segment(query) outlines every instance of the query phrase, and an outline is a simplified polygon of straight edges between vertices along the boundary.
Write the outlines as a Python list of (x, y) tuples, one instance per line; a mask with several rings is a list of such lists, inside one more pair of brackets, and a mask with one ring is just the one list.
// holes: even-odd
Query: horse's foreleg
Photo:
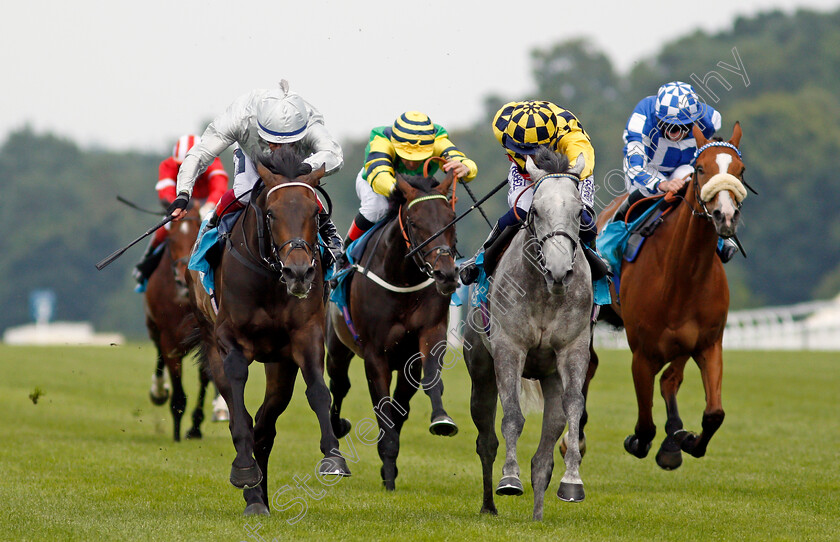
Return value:
[(408, 411), (408, 405), (402, 405), (390, 397), (391, 375), (388, 358), (368, 347), (364, 353), (365, 370), (374, 412), (381, 432), (381, 437), (378, 442), (377, 447), (382, 464), (381, 471), (381, 478), (385, 489), (391, 491), (395, 489), (395, 480), (398, 473), (396, 462), (399, 450), (399, 429)]
[(267, 484), (269, 456), (272, 450), (276, 435), (276, 423), (278, 418), (286, 409), (292, 397), (298, 369), (296, 364), (285, 361), (265, 363), (266, 383), (266, 388), (263, 402), (255, 416), (254, 434), (255, 438), (255, 458), (258, 466), (263, 474), (263, 479), (257, 488), (244, 489), (243, 496), (247, 504), (244, 515), (269, 514), (268, 488)]
[(545, 493), (550, 482), (554, 465), (554, 448), (566, 424), (565, 416), (562, 403), (562, 383), (557, 372), (540, 379), (540, 383), (544, 399), (542, 431), (538, 447), (531, 461), (531, 481), (534, 493), (533, 520), (542, 520)]
[(675, 436), (680, 442), (682, 450), (695, 457), (701, 457), (705, 455), (708, 443), (723, 422), (725, 415), (722, 405), (721, 397), (722, 381), (722, 343), (719, 339), (715, 344), (705, 350), (694, 358), (700, 369), (705, 391), (706, 401), (706, 407), (703, 414), (702, 423), (702, 431), (699, 436), (685, 431), (678, 432)]
[(443, 362), (447, 351), (446, 330), (446, 320), (442, 324), (434, 328), (421, 331), (418, 336), (419, 342), (419, 352), (422, 360), (423, 374), (422, 385), (432, 404), (432, 410), (429, 430), (433, 435), (448, 436), (454, 436), (458, 431), (458, 427), (444, 409), (442, 398), (444, 387), (442, 377)]
[(677, 394), (683, 380), (684, 368), (688, 358), (684, 356), (671, 362), (660, 378), (660, 390), (666, 406), (667, 419), (665, 427), (666, 435), (655, 458), (658, 465), (665, 470), (673, 470), (679, 467), (682, 462), (680, 443), (675, 439), (674, 434), (683, 428), (683, 423), (678, 412)]
[(500, 495), (522, 495), (523, 487), (520, 478), (520, 470), (517, 459), (517, 442), (523, 429), (525, 419), (521, 411), (520, 400), (520, 381), (525, 361), (525, 351), (508, 342), (507, 338), (493, 338), (494, 346), (493, 355), (497, 384), (503, 412), (503, 417), (501, 426), (502, 434), (506, 444), (506, 457), (502, 472), (502, 477), (495, 492)]
[(634, 434), (627, 437), (624, 442), (625, 451), (639, 458), (646, 458), (656, 431), (656, 427), (652, 419), (653, 396), (653, 387), (655, 375), (660, 367), (654, 367), (653, 361), (639, 353), (633, 352), (632, 371), (637, 401), (638, 415)]
[[(580, 419), (578, 444), (581, 456), (582, 458), (586, 452), (586, 440), (584, 430), (585, 425), (588, 421), (588, 412), (586, 408), (586, 404), (588, 399), (588, 391), (589, 385), (595, 374), (599, 363), (599, 359), (597, 354), (594, 349), (594, 345), (592, 335), (594, 331), (594, 323), (590, 329), (589, 355), (589, 359), (586, 376), (582, 391), (584, 400), (583, 411)], [(568, 433), (563, 436), (560, 442), (560, 451), (562, 456), (565, 456), (568, 446)]]
[[(571, 344), (557, 355), (557, 369), (562, 381), (562, 407), (565, 419), (568, 423), (568, 434), (579, 434), (579, 427), (584, 408), (584, 399), (583, 390), (587, 376), (590, 359), (589, 345), (590, 333), (580, 337), (575, 344)], [(578, 443), (571, 439), (564, 457), (565, 469), (557, 494), (560, 499), (569, 502), (578, 502), (584, 500), (584, 489), (579, 470), (582, 455)]]
[(321, 432), (320, 449), (324, 456), (318, 468), (321, 475), (327, 475), (350, 476), (350, 471), (345, 460), (339, 452), (339, 443), (330, 420), (330, 393), (324, 379), (324, 341), (323, 328), (317, 325), (299, 328), (290, 335), (293, 359), (300, 368), (306, 387), (306, 396), (311, 409), (315, 412)]
[[(497, 453), (499, 442), (496, 434), (495, 425), (498, 397), (495, 373), (492, 359), (476, 334), (470, 330), (465, 337), (465, 358), (471, 379), (471, 389), (470, 406), (472, 419), (478, 431), (478, 435), (476, 439), (476, 451), (479, 456), (482, 467), (483, 493), (483, 504), (480, 512), (496, 515), (497, 511), (494, 502), (493, 473), (493, 466)], [(467, 351), (469, 343), (474, 346)], [(471, 336), (471, 340), (466, 339)]]
[(332, 323), (328, 314), (326, 329), (326, 369), (330, 379), (329, 387), (332, 398), (332, 404), (330, 410), (330, 420), (336, 437), (340, 439), (350, 431), (351, 427), (350, 421), (340, 416), (343, 401), (351, 386), (348, 373), (350, 364), (354, 354), (347, 346), (342, 343), (338, 336), (334, 331)]
[(230, 430), (236, 453), (231, 469), (230, 480), (234, 486), (241, 489), (256, 487), (262, 479), (262, 474), (253, 456), (254, 442), (252, 419), (244, 403), (244, 391), (248, 376), (248, 370), (249, 362), (245, 357), (238, 343), (226, 336), (219, 336), (220, 351), (226, 352), (223, 362), (223, 373), (227, 387), (225, 399), (231, 412)]

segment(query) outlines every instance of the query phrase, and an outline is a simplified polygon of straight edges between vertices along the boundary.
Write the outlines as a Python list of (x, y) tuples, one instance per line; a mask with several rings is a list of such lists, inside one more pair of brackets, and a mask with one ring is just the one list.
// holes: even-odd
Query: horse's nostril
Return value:
[(723, 214), (719, 209), (715, 209), (712, 213), (713, 219), (717, 221), (721, 220), (723, 218)]
[(304, 281), (306, 282), (310, 282), (314, 280), (316, 272), (315, 268), (313, 266), (309, 266), (304, 274)]

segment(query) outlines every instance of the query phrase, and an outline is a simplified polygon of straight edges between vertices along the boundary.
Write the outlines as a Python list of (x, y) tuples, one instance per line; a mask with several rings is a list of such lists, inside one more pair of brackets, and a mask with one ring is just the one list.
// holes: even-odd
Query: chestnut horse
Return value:
[[(355, 339), (336, 304), (330, 305), (327, 329), (327, 367), (333, 399), (330, 419), (339, 438), (350, 430), (350, 422), (340, 417), (342, 403), (350, 387), (348, 368), (354, 353), (364, 360), (369, 391), (382, 435), (378, 443), (378, 451), (382, 461), (381, 476), (386, 490), (395, 490), (400, 431), (409, 414), (409, 402), (421, 384), (432, 403), (430, 432), (435, 435), (452, 436), (459, 430), (443, 407), (441, 369), (445, 350), (450, 298), (458, 285), (457, 269), (454, 261), (456, 237), (454, 226), (447, 227), (430, 248), (407, 259), (410, 250), (454, 220), (454, 211), (447, 197), (455, 177), (450, 173), (439, 185), (430, 177), (398, 177), (391, 199), (390, 220), (371, 236), (361, 260), (364, 267), (351, 277), (348, 297), (351, 320), (357, 333)], [(391, 383), (394, 370), (398, 375), (392, 398)]]
[[(650, 237), (634, 262), (624, 262), (621, 271), (619, 304), (614, 301), (611, 308), (623, 322), (632, 355), (632, 371), (638, 406), (638, 417), (634, 433), (625, 439), (624, 448), (639, 459), (647, 455), (656, 431), (652, 411), (655, 375), (666, 368), (660, 379), (660, 390), (666, 406), (666, 435), (656, 456), (657, 465), (666, 470), (678, 469), (682, 462), (682, 451), (699, 458), (705, 455), (708, 443), (725, 418), (721, 398), (722, 366), (722, 341), (729, 305), (729, 291), (724, 267), (715, 251), (719, 237), (729, 238), (735, 235), (739, 223), (741, 202), (746, 195), (743, 177), (745, 167), (738, 146), (743, 132), (737, 122), (728, 141), (706, 139), (697, 127), (692, 128), (698, 147), (695, 157), (695, 171), (686, 187), (683, 202), (672, 211)], [(698, 434), (684, 430), (678, 410), (676, 395), (683, 380), (684, 368), (689, 358), (693, 358), (699, 367), (705, 391), (706, 403), (702, 418), (702, 432)], [(610, 214), (604, 211), (599, 222), (599, 230)], [(597, 356), (593, 356), (592, 363), (597, 364)]]
[[(262, 181), (252, 191), (251, 200), (233, 227), (215, 273), (215, 301), (201, 286), (194, 271), (190, 272), (190, 290), (198, 309), (199, 324), (214, 380), (231, 411), (230, 430), (236, 453), (229, 480), (235, 487), (243, 489), (246, 502), (245, 514), (269, 514), (269, 496), (267, 484), (267, 465), (276, 434), (276, 422), (291, 400), (298, 369), (306, 382), (306, 397), (320, 424), (320, 449), (324, 456), (318, 467), (319, 475), (350, 476), (329, 419), (330, 395), (323, 376), (325, 311), (323, 302), (324, 276), (318, 245), (318, 215), (320, 206), (316, 190), (325, 171), (324, 167), (309, 172), (299, 155), (289, 146), (283, 146), (270, 157), (272, 172), (259, 163), (257, 167)], [(245, 406), (244, 393), (250, 363), (255, 359), (264, 364), (266, 383), (264, 400), (257, 413), (255, 426)]]
[[(174, 441), (180, 441), (181, 420), (186, 407), (187, 398), (182, 385), (182, 362), (192, 348), (188, 341), (195, 327), (195, 318), (190, 307), (185, 278), (187, 262), (199, 229), (200, 218), (196, 207), (191, 207), (183, 220), (171, 228), (159, 264), (149, 277), (144, 297), (144, 309), (148, 333), (157, 350), (156, 378), (162, 378), (164, 365), (168, 370), (173, 387), (171, 395), (150, 393), (153, 404), (162, 405), (169, 399), (174, 425)], [(198, 369), (200, 385), (197, 404), (192, 414), (193, 427), (186, 434), (186, 438), (201, 438), (200, 426), (204, 418), (203, 409), (209, 375), (200, 359)]]

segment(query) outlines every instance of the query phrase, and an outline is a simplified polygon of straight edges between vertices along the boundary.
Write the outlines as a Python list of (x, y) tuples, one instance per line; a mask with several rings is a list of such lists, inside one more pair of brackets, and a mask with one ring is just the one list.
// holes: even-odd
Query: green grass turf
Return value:
[[(270, 517), (244, 519), (242, 495), (227, 482), (234, 451), (226, 424), (209, 422), (209, 400), (203, 440), (173, 443), (169, 409), (151, 405), (147, 395), (154, 354), (148, 343), (106, 348), (33, 348), (0, 346), (0, 539), (5, 540), (404, 540), (508, 540), (512, 539), (643, 540), (840, 540), (840, 355), (832, 353), (764, 352), (726, 352), (723, 402), (727, 417), (702, 460), (685, 456), (682, 468), (672, 472), (661, 471), (652, 459), (663, 435), (664, 409), (657, 394), (654, 415), (660, 429), (649, 457), (641, 461), (625, 453), (621, 444), (635, 425), (635, 404), (627, 352), (605, 352), (590, 394), (587, 452), (582, 468), (587, 500), (579, 504), (561, 503), (555, 495), (564, 466), (558, 452), (542, 523), (531, 521), (530, 458), (538, 443), (539, 414), (530, 414), (520, 441), (519, 458), (527, 493), (522, 497), (496, 497), (499, 517), (479, 516), (481, 501), (480, 464), (474, 450), (476, 432), (468, 414), (469, 380), (463, 363), (445, 372), (445, 404), (462, 431), (452, 439), (428, 434), (430, 406), (425, 394), (416, 394), (402, 437), (396, 493), (386, 493), (381, 487), (377, 449), (353, 437), (359, 461), (350, 464), (354, 476), (329, 487), (309, 478), (314, 497), (297, 488), (294, 477), (312, 476), (319, 457), (317, 423), (304, 398), (301, 378), (288, 411), (279, 419), (277, 438), (269, 466), (269, 492), (275, 496)], [(704, 395), (696, 366), (688, 365), (679, 404), (687, 429), (699, 430)], [(351, 365), (353, 387), (345, 403), (344, 415), (355, 423), (373, 417), (361, 362)], [(260, 402), (264, 378), (260, 365), (254, 364), (246, 398), (253, 415)], [(189, 406), (183, 429), (187, 430), (197, 388), (197, 373), (191, 364), (185, 370)], [(502, 441), (493, 483), (499, 478), (505, 445)], [(29, 396), (38, 388), (42, 394), (35, 405)], [(300, 504), (282, 508), (295, 497)]]

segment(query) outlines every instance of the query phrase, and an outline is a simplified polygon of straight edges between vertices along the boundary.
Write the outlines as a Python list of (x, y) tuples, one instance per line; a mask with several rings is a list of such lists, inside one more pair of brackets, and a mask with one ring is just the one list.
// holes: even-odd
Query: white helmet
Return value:
[(259, 136), (264, 140), (273, 143), (290, 143), (298, 141), (305, 136), (308, 122), (308, 116), (305, 102), (298, 94), (288, 94), (288, 83), (284, 79), (280, 84), (280, 89), (269, 91), (257, 106), (257, 119)]

